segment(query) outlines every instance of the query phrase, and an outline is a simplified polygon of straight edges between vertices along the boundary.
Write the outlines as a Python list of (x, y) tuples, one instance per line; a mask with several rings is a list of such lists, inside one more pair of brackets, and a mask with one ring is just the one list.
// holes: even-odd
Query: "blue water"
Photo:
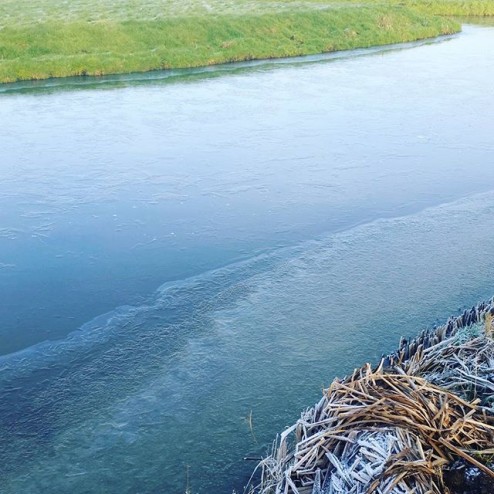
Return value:
[(491, 54), (494, 43), (493, 28), (467, 26), (461, 35), (440, 42), (340, 58), (248, 67), (181, 77), (134, 80), (84, 85), (12, 87), (0, 94), (0, 116), (7, 125), (0, 132), (0, 291), (1, 295), (0, 360), (0, 480), (2, 493), (184, 493), (188, 476), (192, 493), (230, 492), (245, 485), (253, 465), (242, 458), (264, 454), (276, 433), (295, 420), (301, 409), (312, 404), (333, 378), (394, 348), (400, 335), (413, 334), (492, 294), (494, 263), (494, 178), (491, 116), (494, 110)]

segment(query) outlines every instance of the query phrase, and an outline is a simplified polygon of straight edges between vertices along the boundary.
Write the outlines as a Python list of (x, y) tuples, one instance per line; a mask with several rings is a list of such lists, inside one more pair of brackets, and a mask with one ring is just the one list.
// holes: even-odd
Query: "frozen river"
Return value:
[(494, 27), (465, 25), (463, 34), (437, 42), (300, 60), (87, 81), (0, 86), (0, 268), (0, 487), (1, 493), (184, 493), (188, 478), (193, 494), (226, 493), (243, 487), (254, 464), (242, 458), (263, 455), (277, 432), (293, 422), (334, 378), (395, 348), (400, 335), (412, 335), (493, 294), (494, 256), (494, 64)]

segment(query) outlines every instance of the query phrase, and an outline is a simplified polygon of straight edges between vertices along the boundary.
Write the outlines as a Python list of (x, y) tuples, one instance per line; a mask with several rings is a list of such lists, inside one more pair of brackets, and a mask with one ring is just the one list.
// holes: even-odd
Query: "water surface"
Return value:
[(193, 493), (228, 492), (245, 484), (252, 466), (242, 457), (263, 454), (276, 433), (295, 420), (300, 410), (318, 399), (321, 387), (360, 364), (394, 348), (400, 334), (413, 334), (492, 294), (494, 178), (491, 116), (494, 110), (490, 53), (494, 47), (494, 31), (488, 27), (466, 27), (463, 34), (441, 42), (359, 56), (281, 65), (260, 65), (217, 77), (207, 74), (96, 89), (5, 92), (0, 98), (0, 116), (7, 125), (0, 132), (0, 291), (2, 295), (0, 339), (0, 390), (1, 480), (3, 493), (185, 492), (187, 464)]

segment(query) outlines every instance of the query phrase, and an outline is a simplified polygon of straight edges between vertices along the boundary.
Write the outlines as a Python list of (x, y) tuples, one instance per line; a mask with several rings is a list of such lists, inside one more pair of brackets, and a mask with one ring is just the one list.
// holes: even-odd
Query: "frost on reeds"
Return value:
[(494, 457), (494, 345), (492, 338), (494, 306), (492, 301), (478, 306), (432, 331), (425, 331), (412, 341), (402, 340), (397, 352), (383, 358), (377, 367), (373, 368), (368, 364), (342, 380), (335, 380), (316, 406), (304, 412), (298, 421), (279, 436), (272, 453), (258, 464), (258, 484), (248, 486), (252, 494), (406, 494), (441, 494), (449, 492), (445, 480), (447, 473), (459, 467), (482, 476), (490, 482), (494, 476), (492, 461)]

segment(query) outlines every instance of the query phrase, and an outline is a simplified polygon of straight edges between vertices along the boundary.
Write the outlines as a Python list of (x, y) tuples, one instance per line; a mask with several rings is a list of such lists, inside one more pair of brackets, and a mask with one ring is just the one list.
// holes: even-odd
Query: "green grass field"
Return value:
[(461, 1), (457, 0), (404, 0), (400, 1), (354, 0), (283, 0), (270, 2), (263, 0), (48, 0), (3, 0), (0, 4), (0, 82), (78, 75), (96, 75), (145, 71), (168, 68), (195, 67), (244, 60), (282, 57), (326, 52), (415, 40), (459, 31), (458, 23), (440, 15), (494, 15), (494, 2), (490, 0)]
[(421, 12), (438, 15), (451, 16), (494, 16), (494, 2), (491, 0), (403, 0), (402, 4)]

